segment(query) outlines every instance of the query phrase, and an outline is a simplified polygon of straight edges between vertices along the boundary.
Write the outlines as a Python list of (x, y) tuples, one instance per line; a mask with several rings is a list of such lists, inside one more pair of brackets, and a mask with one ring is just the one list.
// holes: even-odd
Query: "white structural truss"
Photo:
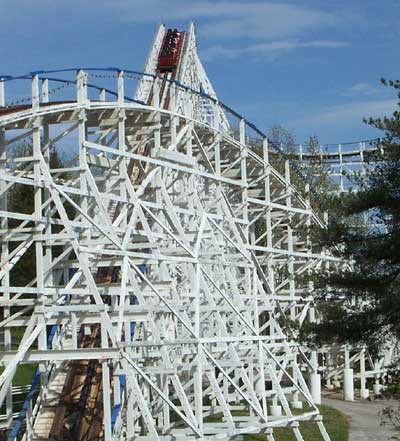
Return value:
[[(9, 439), (40, 440), (144, 440), (231, 439), (240, 434), (264, 433), (269, 441), (274, 441), (274, 431), (285, 426), (301, 441), (301, 421), (312, 420), (318, 426), (323, 440), (329, 440), (316, 404), (320, 403), (320, 378), (317, 352), (303, 352), (286, 323), (315, 319), (310, 282), (301, 279), (312, 270), (335, 260), (325, 252), (314, 251), (306, 227), (312, 224), (322, 225), (305, 196), (310, 192), (306, 182), (301, 190), (290, 183), (294, 172), (288, 160), (284, 160), (284, 174), (278, 173), (269, 162), (270, 148), (266, 137), (218, 101), (197, 54), (194, 27), (189, 27), (175, 75), (157, 75), (157, 58), (166, 29), (160, 27), (143, 73), (116, 69), (77, 69), (75, 78), (71, 70), (49, 73), (43, 72), (0, 80), (0, 169), (1, 265), (0, 274), (1, 326), (5, 349), (1, 354), (0, 406), (5, 405), (4, 426), (10, 429)], [(19, 417), (13, 398), (13, 379), (25, 364), (37, 364), (35, 382)], [(6, 105), (7, 91), (18, 81), (32, 86), (29, 101)], [(14, 282), (29, 257), (34, 267), (34, 278), (23, 287)], [(24, 191), (27, 206), (13, 206), (13, 194)], [(23, 329), (23, 335), (16, 348), (11, 338)], [(134, 100), (129, 90), (138, 81)], [(60, 92), (62, 100), (54, 101), (52, 94)]]

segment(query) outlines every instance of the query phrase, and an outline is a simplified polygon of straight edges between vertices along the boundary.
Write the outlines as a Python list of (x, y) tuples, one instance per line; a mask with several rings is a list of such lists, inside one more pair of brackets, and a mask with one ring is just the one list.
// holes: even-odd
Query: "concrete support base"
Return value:
[(303, 407), (303, 402), (299, 400), (295, 400), (295, 401), (290, 402), (291, 407), (294, 409), (302, 409)]
[(282, 407), (279, 405), (272, 405), (270, 408), (271, 415), (277, 417), (281, 416), (282, 414)]
[(313, 399), (315, 404), (321, 404), (321, 378), (320, 374), (315, 373), (311, 373), (310, 376), (310, 387), (311, 395)]
[(368, 398), (370, 393), (368, 389), (360, 389), (360, 396), (362, 399), (366, 399)]
[(255, 385), (255, 390), (256, 394), (261, 395), (263, 392), (263, 386), (265, 387), (263, 378), (262, 380), (258, 380)]
[(353, 369), (347, 368), (343, 370), (343, 381), (344, 399), (347, 401), (354, 401), (354, 378)]
[(382, 387), (381, 386), (379, 383), (375, 383), (373, 386), (373, 391), (375, 395), (379, 395), (381, 392)]
[(330, 390), (334, 389), (334, 385), (332, 383), (330, 379), (328, 379), (326, 383), (326, 388)]

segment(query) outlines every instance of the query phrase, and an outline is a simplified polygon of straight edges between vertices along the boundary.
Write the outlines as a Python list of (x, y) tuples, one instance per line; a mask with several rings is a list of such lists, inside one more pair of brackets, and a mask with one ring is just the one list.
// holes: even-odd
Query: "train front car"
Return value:
[(168, 29), (167, 33), (165, 34), (162, 46), (158, 60), (158, 64), (157, 69), (159, 73), (170, 72), (177, 68), (178, 63), (183, 44), (185, 32), (176, 30)]

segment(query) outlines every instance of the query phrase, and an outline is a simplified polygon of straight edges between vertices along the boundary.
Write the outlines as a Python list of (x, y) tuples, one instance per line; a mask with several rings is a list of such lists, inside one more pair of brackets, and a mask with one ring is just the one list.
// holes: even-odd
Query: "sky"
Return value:
[(380, 133), (363, 123), (363, 117), (389, 115), (395, 110), (398, 100), (394, 90), (380, 85), (380, 78), (400, 79), (400, 28), (397, 23), (400, 16), (400, 0), (394, 0), (295, 0), (262, 1), (258, 0), (109, 0), (0, 0), (0, 74), (19, 74), (41, 69), (87, 66), (117, 66), (122, 68), (142, 70), (157, 28), (160, 23), (186, 30), (191, 19), (196, 24), (199, 53), (219, 98), (265, 131), (277, 123), (292, 131), (297, 142), (302, 143), (311, 135), (317, 136), (322, 143), (338, 143), (374, 138)]

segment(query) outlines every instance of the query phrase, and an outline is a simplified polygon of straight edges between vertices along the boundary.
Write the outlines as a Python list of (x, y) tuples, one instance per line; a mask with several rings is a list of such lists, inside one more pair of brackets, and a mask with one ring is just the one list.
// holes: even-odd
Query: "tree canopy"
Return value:
[[(339, 343), (364, 343), (377, 348), (392, 335), (394, 339), (400, 339), (400, 111), (396, 110), (391, 117), (367, 119), (366, 123), (382, 131), (383, 135), (381, 141), (376, 143), (376, 149), (366, 157), (368, 165), (366, 174), (355, 174), (352, 178), (358, 190), (332, 197), (329, 205), (332, 210), (327, 228), (314, 233), (321, 248), (329, 249), (342, 262), (336, 265), (332, 264), (321, 273), (315, 275), (315, 286), (323, 317), (320, 323), (304, 330), (318, 344), (335, 341)], [(382, 81), (384, 85), (394, 88), (400, 98), (400, 81)]]

